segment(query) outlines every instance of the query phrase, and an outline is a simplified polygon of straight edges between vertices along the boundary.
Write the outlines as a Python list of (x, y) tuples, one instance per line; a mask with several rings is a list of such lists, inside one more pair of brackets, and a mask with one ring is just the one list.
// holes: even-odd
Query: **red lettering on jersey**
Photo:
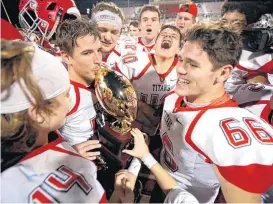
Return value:
[(229, 144), (235, 148), (241, 147), (244, 146), (248, 146), (250, 143), (250, 138), (247, 134), (246, 131), (239, 127), (238, 123), (240, 123), (239, 121), (233, 118), (229, 118), (220, 121), (220, 126), (227, 139)]
[[(233, 118), (229, 118), (220, 121), (220, 127), (222, 130), (227, 139), (228, 143), (234, 148), (239, 148), (245, 146), (247, 146), (251, 144), (251, 139), (252, 139), (245, 129), (241, 128), (240, 125), (240, 121), (237, 120)], [(265, 130), (260, 122), (253, 118), (244, 118), (243, 120), (246, 125), (249, 129), (252, 134), (250, 135), (257, 139), (261, 144), (265, 145), (269, 144), (273, 144), (273, 136)]]
[[(88, 194), (91, 190), (92, 188), (81, 174), (77, 173), (65, 166), (61, 166), (57, 171), (64, 176), (60, 177), (57, 173), (51, 173), (47, 178), (45, 181), (46, 184), (59, 191), (67, 191), (73, 186), (76, 184), (83, 190), (85, 194)], [(66, 177), (65, 179), (63, 178)]]
[(125, 47), (125, 49), (131, 49), (135, 51), (137, 49), (136, 45), (130, 44), (126, 44)]
[(164, 149), (164, 162), (169, 169), (173, 172), (176, 172), (178, 169), (178, 167), (174, 160), (173, 160), (171, 155), (169, 153), (170, 151), (173, 156), (173, 147), (172, 143), (167, 134), (168, 133), (164, 133), (162, 137), (162, 141)]
[(29, 199), (29, 203), (56, 203), (58, 202), (43, 189), (40, 187), (36, 188), (30, 195)]
[(263, 144), (273, 144), (273, 135), (269, 133), (260, 125), (261, 123), (252, 118), (245, 118), (244, 120), (245, 122), (248, 126), (252, 133), (259, 142)]
[(137, 56), (133, 55), (127, 55), (123, 57), (123, 63), (126, 64), (138, 61)]
[(91, 129), (94, 131), (96, 128), (96, 119), (95, 121), (96, 118), (95, 117), (90, 119)]

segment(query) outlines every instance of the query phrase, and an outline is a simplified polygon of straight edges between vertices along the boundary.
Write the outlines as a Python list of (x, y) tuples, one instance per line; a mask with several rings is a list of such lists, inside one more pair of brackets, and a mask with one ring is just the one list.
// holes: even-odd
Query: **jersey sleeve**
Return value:
[(272, 53), (268, 53), (260, 52), (255, 53), (245, 50), (243, 50), (240, 58), (239, 63), (236, 67), (241, 70), (245, 71), (248, 73), (247, 74), (243, 76), (246, 78), (256, 75), (258, 73), (273, 73), (273, 55)]
[[(202, 154), (207, 161), (216, 165), (220, 173), (227, 181), (248, 192), (260, 194), (266, 192), (273, 183), (273, 131), (272, 127), (257, 116), (244, 109), (236, 108), (222, 108), (209, 111), (200, 116), (200, 118), (196, 123), (193, 132), (195, 136), (191, 137), (188, 135), (186, 138), (187, 142), (197, 151)], [(198, 138), (201, 134), (204, 139)]]
[(178, 186), (174, 188), (166, 195), (164, 202), (165, 203), (170, 204), (174, 203), (175, 204), (188, 203), (197, 204), (199, 203), (195, 197), (191, 194), (185, 190)]

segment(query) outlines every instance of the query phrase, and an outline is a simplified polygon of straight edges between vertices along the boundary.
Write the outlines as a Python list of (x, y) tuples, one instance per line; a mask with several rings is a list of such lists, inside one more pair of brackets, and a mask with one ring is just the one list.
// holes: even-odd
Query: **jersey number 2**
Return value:
[[(228, 118), (221, 121), (220, 122), (220, 126), (230, 145), (234, 148), (238, 148), (250, 145), (251, 143), (251, 137), (246, 130), (240, 127), (239, 124), (241, 122), (233, 118)], [(260, 122), (252, 118), (244, 118), (243, 120), (249, 130), (256, 140), (262, 144), (273, 144), (273, 135), (266, 131), (262, 126)]]

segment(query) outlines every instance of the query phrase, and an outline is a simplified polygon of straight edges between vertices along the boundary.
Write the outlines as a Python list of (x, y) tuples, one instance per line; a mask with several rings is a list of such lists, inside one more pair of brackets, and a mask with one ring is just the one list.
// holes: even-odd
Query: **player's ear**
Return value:
[(43, 116), (39, 113), (38, 113), (36, 108), (34, 107), (36, 106), (31, 105), (29, 109), (28, 110), (28, 114), (29, 116), (32, 120), (37, 122), (38, 123), (42, 123), (44, 120)]
[(63, 51), (61, 51), (61, 54), (62, 60), (65, 64), (70, 65), (71, 65), (71, 56), (67, 53)]
[(229, 77), (230, 76), (233, 69), (233, 66), (231, 65), (225, 65), (223, 66), (216, 71), (217, 73), (216, 81), (219, 83), (225, 82)]

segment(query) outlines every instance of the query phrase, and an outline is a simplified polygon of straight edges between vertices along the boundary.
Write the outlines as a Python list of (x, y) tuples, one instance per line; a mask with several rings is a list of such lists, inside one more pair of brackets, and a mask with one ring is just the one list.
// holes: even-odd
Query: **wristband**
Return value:
[(158, 163), (154, 157), (149, 153), (146, 155), (141, 159), (144, 164), (150, 169), (157, 163)]

